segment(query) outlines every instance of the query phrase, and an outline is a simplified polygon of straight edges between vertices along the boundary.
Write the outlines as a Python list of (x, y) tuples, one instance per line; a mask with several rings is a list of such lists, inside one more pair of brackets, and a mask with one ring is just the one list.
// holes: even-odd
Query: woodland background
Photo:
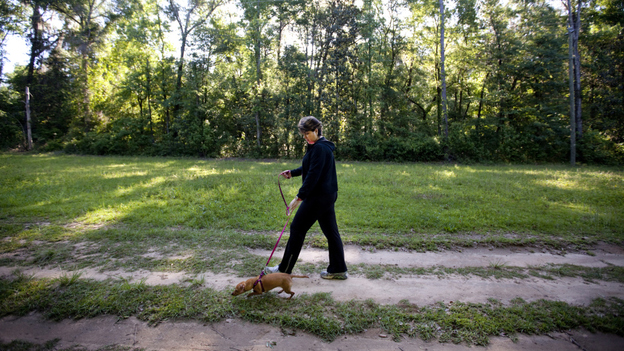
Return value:
[[(179, 0), (0, 0), (0, 57), (4, 63), (7, 34), (21, 34), (31, 47), (30, 63), (5, 76), (0, 91), (0, 145), (2, 149), (26, 148), (25, 89), (29, 86), (32, 139), (35, 150), (104, 155), (146, 155), (212, 157), (299, 158), (305, 151), (303, 139), (297, 134), (296, 123), (302, 116), (313, 115), (324, 121), (326, 137), (337, 144), (336, 156), (343, 160), (395, 161), (526, 162), (566, 162), (570, 159), (572, 122), (576, 129), (576, 159), (583, 163), (622, 164), (624, 160), (624, 0), (575, 0), (570, 3), (574, 20), (570, 26), (567, 3), (539, 0), (382, 0)], [(579, 65), (576, 73), (575, 123), (570, 121), (569, 32), (577, 24)], [(441, 39), (444, 39), (445, 60), (441, 62)], [(446, 100), (442, 93), (442, 76), (446, 86)], [(443, 2), (445, 16), (441, 22), (440, 6)]]

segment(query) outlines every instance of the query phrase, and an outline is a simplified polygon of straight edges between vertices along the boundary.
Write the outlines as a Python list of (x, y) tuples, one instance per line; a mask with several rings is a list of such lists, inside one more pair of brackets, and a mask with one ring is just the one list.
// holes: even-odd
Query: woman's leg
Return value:
[(292, 270), (296, 263), (304, 242), (307, 232), (317, 219), (318, 207), (312, 199), (306, 199), (300, 205), (290, 226), (290, 236), (281, 262), (279, 266), (279, 272), (292, 273)]
[(329, 265), (326, 272), (333, 273), (340, 273), (347, 272), (347, 269), (344, 257), (344, 249), (337, 225), (334, 205), (337, 198), (337, 194), (333, 195), (333, 198), (331, 204), (326, 205), (326, 211), (322, 212), (318, 219), (319, 224), (328, 242), (329, 260)]

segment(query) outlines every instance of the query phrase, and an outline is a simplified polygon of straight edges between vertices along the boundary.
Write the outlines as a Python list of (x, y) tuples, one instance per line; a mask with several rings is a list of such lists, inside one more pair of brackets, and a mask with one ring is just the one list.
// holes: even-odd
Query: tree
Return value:
[(180, 37), (180, 56), (178, 61), (176, 85), (174, 100), (174, 110), (173, 112), (175, 120), (179, 118), (179, 114), (183, 73), (184, 71), (185, 55), (189, 39), (189, 35), (196, 29), (208, 21), (217, 7), (224, 3), (224, 0), (188, 0), (187, 4), (185, 7), (175, 2), (175, 0), (169, 0), (169, 3), (165, 11), (171, 19), (175, 21), (178, 26)]
[(262, 82), (263, 78), (262, 69), (262, 55), (261, 50), (262, 46), (262, 42), (267, 36), (263, 33), (268, 23), (268, 19), (269, 3), (257, 1), (241, 1), (240, 5), (244, 10), (244, 18), (247, 24), (248, 31), (253, 47), (253, 60), (255, 68), (255, 84), (254, 88), (255, 92), (256, 103), (254, 103), (254, 116), (256, 127), (256, 143), (257, 147), (261, 147), (261, 135), (260, 108), (263, 98), (262, 96), (263, 92)]
[(15, 3), (11, 0), (0, 0), (0, 82), (2, 82), (4, 62), (6, 53), (5, 50), (6, 39), (12, 34), (20, 34), (24, 32), (21, 24), (25, 21), (23, 9), (21, 9), (19, 3)]
[(117, 3), (106, 0), (51, 0), (50, 6), (64, 16), (67, 35), (66, 39), (79, 55), (80, 59), (80, 82), (82, 89), (81, 111), (84, 117), (82, 123), (85, 131), (90, 131), (95, 122), (91, 105), (91, 91), (89, 81), (89, 76), (92, 63), (95, 61), (97, 49), (103, 45), (106, 37), (113, 29), (114, 22), (121, 17), (120, 9)]
[[(141, 2), (130, 2), (128, 8), (123, 11), (128, 14), (119, 19), (116, 26), (115, 37), (107, 56), (101, 58), (100, 62), (110, 67), (107, 72), (118, 76), (121, 83), (117, 92), (117, 99), (110, 102), (116, 106), (129, 104), (134, 107), (138, 106), (138, 117), (147, 130), (139, 130), (140, 133), (148, 133), (153, 142), (156, 121), (160, 110), (155, 107), (158, 86), (157, 72), (153, 66), (153, 62), (159, 62), (165, 54), (159, 51), (164, 50), (161, 43), (162, 29), (162, 22), (159, 15), (160, 8), (155, 0), (146, 0)], [(119, 117), (112, 106), (109, 113), (114, 116)], [(131, 108), (129, 115), (135, 116), (136, 108)], [(115, 64), (123, 61), (123, 65)]]
[(26, 82), (27, 87), (33, 83), (33, 77), (36, 63), (47, 48), (48, 43), (45, 36), (45, 22), (43, 16), (46, 11), (49, 4), (48, 0), (24, 0), (24, 4), (25, 4), (32, 9), (32, 13), (30, 17), (30, 29), (29, 40), (31, 44), (30, 57), (28, 67), (28, 72)]
[[(60, 39), (39, 21), (28, 21), (21, 25), (41, 31), (34, 35), (32, 75), (33, 136), (41, 148), (59, 141), (54, 133), (66, 135), (67, 149), (93, 153), (267, 157), (299, 157), (305, 150), (294, 128), (299, 117), (312, 114), (324, 120), (326, 136), (338, 145), (337, 157), (345, 159), (410, 161), (454, 159), (517, 162), (564, 161), (570, 154), (571, 123), (577, 128), (578, 158), (581, 162), (615, 162), (623, 141), (624, 11), (620, 0), (591, 0), (571, 2), (572, 21), (579, 39), (570, 45), (577, 60), (566, 66), (565, 16), (548, 5), (551, 0), (510, 0), (503, 5), (496, 0), (361, 0), (279, 0), (240, 0), (236, 9), (224, 6), (215, 11), (216, 0), (167, 1), (162, 9), (156, 0), (55, 0), (49, 5), (39, 5), (40, 17), (28, 7), (28, 16), (37, 19), (59, 11), (66, 23)], [(3, 94), (2, 128), (10, 132), (16, 126), (3, 116), (13, 115), (16, 93)], [(9, 86), (23, 96), (29, 67), (18, 68)], [(574, 112), (583, 119), (569, 120), (568, 68), (572, 69)], [(174, 48), (166, 42), (170, 24), (180, 35), (179, 55), (172, 56)], [(7, 23), (0, 21), (0, 30), (4, 31)]]
[[(583, 84), (582, 91), (584, 97), (584, 118), (585, 130), (594, 135), (598, 134), (613, 143), (620, 144), (624, 143), (624, 88), (624, 2), (617, 0), (597, 0), (591, 2), (584, 12), (584, 22), (586, 30), (580, 33), (579, 47), (584, 57), (581, 76)], [(598, 160), (587, 153), (596, 148), (588, 146), (580, 145), (584, 150), (580, 155), (583, 159)]]

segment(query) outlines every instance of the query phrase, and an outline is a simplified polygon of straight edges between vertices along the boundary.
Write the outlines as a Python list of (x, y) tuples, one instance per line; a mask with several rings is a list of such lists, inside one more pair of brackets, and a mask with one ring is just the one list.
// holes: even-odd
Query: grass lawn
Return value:
[[(373, 240), (388, 246), (402, 245), (414, 238), (425, 241), (433, 237), (443, 236), (448, 240), (466, 237), (482, 240), (492, 238), (521, 238), (548, 241), (559, 239), (566, 241), (599, 240), (621, 243), (624, 230), (624, 168), (570, 167), (565, 165), (475, 166), (432, 164), (392, 164), (339, 162), (337, 168), (340, 188), (337, 209), (339, 227), (346, 241), (361, 245)], [(277, 175), (280, 171), (297, 167), (300, 161), (275, 161), (207, 160), (156, 158), (35, 155), (30, 156), (2, 154), (0, 158), (0, 200), (2, 229), (12, 235), (20, 232), (23, 239), (36, 238), (38, 234), (48, 238), (72, 237), (71, 226), (121, 226), (141, 231), (157, 228), (180, 228), (270, 233), (281, 229), (285, 220), (285, 210), (277, 185)], [(288, 202), (294, 196), (301, 183), (299, 178), (281, 181)]]
[[(46, 154), (31, 155), (0, 153), (0, 266), (22, 266), (59, 267), (69, 271), (86, 267), (114, 270), (184, 271), (194, 273), (226, 271), (241, 276), (255, 275), (267, 258), (247, 254), (250, 248), (271, 249), (287, 218), (277, 184), (277, 173), (297, 167), (300, 161), (210, 160), (163, 158), (77, 156)], [(524, 245), (560, 249), (570, 248), (590, 250), (599, 240), (624, 246), (624, 168), (556, 165), (487, 165), (413, 164), (338, 162), (339, 193), (337, 207), (338, 224), (345, 243), (367, 247), (424, 251), (452, 247)], [(381, 306), (371, 301), (343, 303), (323, 294), (301, 295), (284, 311), (280, 300), (266, 296), (254, 302), (230, 299), (225, 292), (200, 289), (201, 281), (184, 286), (153, 287), (120, 281), (92, 282), (75, 275), (53, 280), (0, 279), (0, 316), (40, 311), (51, 318), (76, 318), (101, 314), (132, 315), (155, 322), (171, 318), (189, 318), (212, 321), (229, 316), (306, 330), (328, 340), (345, 333), (356, 333), (375, 324), (398, 338), (404, 335), (483, 345), (491, 334), (544, 333), (556, 329), (595, 326), (598, 330), (624, 335), (623, 302), (618, 300), (598, 300), (588, 309), (550, 301), (528, 303), (521, 300), (507, 306), (492, 300), (489, 304), (462, 304), (418, 307), (406, 303), (395, 306)], [(624, 281), (624, 271), (619, 266), (602, 269), (562, 266), (528, 270), (502, 266), (451, 272), (489, 277), (575, 276), (590, 279)], [(374, 279), (392, 268), (364, 264), (350, 267), (350, 271)], [(301, 183), (300, 178), (280, 181), (287, 201), (291, 201)], [(440, 267), (413, 271), (397, 268), (391, 274), (443, 274), (453, 269)], [(322, 248), (326, 241), (315, 225), (306, 242)], [(305, 272), (319, 270), (309, 264), (299, 267)], [(145, 255), (155, 251), (162, 255)]]

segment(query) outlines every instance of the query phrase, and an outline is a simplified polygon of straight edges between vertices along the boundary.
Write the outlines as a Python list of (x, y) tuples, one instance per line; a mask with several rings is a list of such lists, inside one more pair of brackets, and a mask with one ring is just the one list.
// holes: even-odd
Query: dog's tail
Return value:
[(305, 275), (291, 275), (293, 274), (289, 275), (293, 278), (309, 278), (309, 276)]

